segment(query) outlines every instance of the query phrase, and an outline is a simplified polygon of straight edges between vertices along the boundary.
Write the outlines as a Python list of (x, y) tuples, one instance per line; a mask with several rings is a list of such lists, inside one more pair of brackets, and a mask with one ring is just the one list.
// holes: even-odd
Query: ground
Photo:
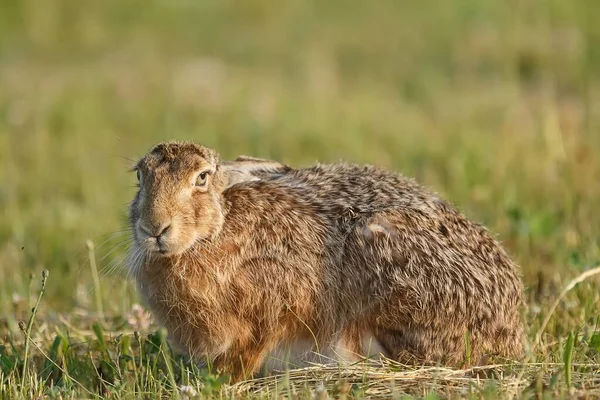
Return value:
[[(475, 398), (600, 396), (600, 278), (590, 272), (600, 263), (600, 25), (593, 17), (600, 14), (600, 2), (593, 0), (556, 1), (430, 0), (420, 2), (339, 0), (321, 1), (148, 1), (0, 0), (0, 377), (0, 398), (129, 398), (203, 395), (208, 396), (360, 397), (371, 396), (460, 397)], [(192, 139), (217, 149), (226, 159), (242, 154), (276, 159), (297, 166), (341, 160), (375, 164), (415, 177), (491, 229), (522, 269), (528, 296), (522, 315), (527, 325), (528, 355), (524, 361), (475, 371), (407, 368), (390, 363), (306, 369), (229, 388), (217, 376), (189, 367), (169, 349), (162, 333), (145, 314), (121, 260), (129, 243), (125, 210), (134, 193), (135, 176), (127, 170), (156, 140)], [(27, 326), (40, 294), (43, 270), (50, 271), (33, 320)], [(569, 282), (585, 273), (589, 274), (565, 293)]]

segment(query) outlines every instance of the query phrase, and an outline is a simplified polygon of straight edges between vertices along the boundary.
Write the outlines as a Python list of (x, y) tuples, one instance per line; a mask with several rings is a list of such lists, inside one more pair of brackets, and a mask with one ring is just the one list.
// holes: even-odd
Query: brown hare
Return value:
[(159, 323), (168, 328), (170, 340), (197, 361), (209, 359), (215, 368), (238, 380), (257, 372), (267, 356), (295, 343), (308, 343), (315, 353), (343, 352), (342, 359), (360, 358), (368, 353), (367, 342), (374, 343), (382, 355), (407, 363), (462, 365), (488, 355), (519, 357), (522, 353), (522, 327), (519, 310), (523, 291), (519, 270), (484, 227), (467, 219), (455, 208), (409, 178), (374, 167), (345, 164), (320, 165), (298, 170), (272, 161), (243, 157), (234, 162), (221, 162), (214, 150), (189, 142), (163, 142), (153, 147), (135, 166), (140, 187), (130, 207), (130, 222), (135, 237), (128, 263), (143, 296)]

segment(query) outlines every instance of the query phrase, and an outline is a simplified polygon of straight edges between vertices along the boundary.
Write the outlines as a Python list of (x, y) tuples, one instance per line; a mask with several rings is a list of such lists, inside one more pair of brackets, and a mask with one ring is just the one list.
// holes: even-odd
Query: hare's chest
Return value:
[(231, 307), (226, 306), (228, 302), (222, 292), (222, 288), (218, 288), (213, 280), (210, 285), (191, 285), (184, 282), (174, 282), (166, 278), (161, 285), (146, 285), (141, 291), (146, 303), (150, 308), (158, 324), (165, 327), (169, 334), (169, 338), (173, 343), (191, 353), (200, 352), (207, 354), (218, 353), (224, 348), (228, 347), (231, 331), (224, 326), (223, 321), (231, 318)]

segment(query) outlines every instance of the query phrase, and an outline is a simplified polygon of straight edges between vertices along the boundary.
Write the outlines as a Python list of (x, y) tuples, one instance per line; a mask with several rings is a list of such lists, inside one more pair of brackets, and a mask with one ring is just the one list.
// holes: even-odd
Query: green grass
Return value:
[[(486, 371), (488, 379), (461, 379), (447, 371), (408, 371), (390, 363), (375, 370), (303, 371), (274, 386), (273, 380), (236, 388), (246, 393), (315, 395), (322, 378), (329, 393), (338, 397), (393, 393), (398, 396), (494, 398), (508, 396), (546, 398), (600, 393), (600, 278), (592, 276), (567, 292), (551, 315), (552, 305), (569, 281), (600, 263), (600, 79), (600, 1), (529, 0), (325, 1), (148, 1), (0, 0), (0, 398), (36, 397), (75, 398), (110, 395), (114, 398), (172, 396), (174, 386), (190, 385), (206, 395), (229, 396), (233, 390), (205, 371), (197, 371), (172, 353), (157, 327), (131, 317), (138, 299), (121, 263), (126, 247), (126, 208), (134, 193), (135, 177), (126, 172), (132, 161), (160, 139), (192, 139), (217, 149), (226, 159), (242, 154), (274, 158), (301, 167), (315, 162), (344, 160), (373, 163), (416, 177), (495, 232), (522, 269), (529, 299), (523, 312), (532, 345), (546, 317), (551, 316), (527, 362)], [(25, 336), (18, 323), (27, 323), (38, 295), (44, 268), (51, 272), (32, 326), (26, 363)]]

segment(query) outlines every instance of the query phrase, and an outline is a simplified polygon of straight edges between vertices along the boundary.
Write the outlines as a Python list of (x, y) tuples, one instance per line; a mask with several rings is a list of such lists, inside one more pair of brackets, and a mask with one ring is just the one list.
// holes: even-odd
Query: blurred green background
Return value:
[(126, 170), (158, 140), (189, 138), (217, 149), (225, 159), (244, 154), (277, 159), (301, 167), (319, 160), (373, 163), (410, 175), (441, 193), (472, 218), (488, 225), (521, 266), (533, 300), (600, 260), (600, 158), (600, 23), (599, 0), (546, 0), (304, 1), (80, 0), (0, 0), (0, 311), (7, 316), (30, 291), (30, 273), (39, 276), (44, 267), (51, 272), (43, 307), (60, 313), (89, 306), (94, 290), (86, 239), (94, 243), (105, 311), (125, 311), (136, 299), (121, 262), (127, 243), (126, 210), (134, 191), (135, 177)]

